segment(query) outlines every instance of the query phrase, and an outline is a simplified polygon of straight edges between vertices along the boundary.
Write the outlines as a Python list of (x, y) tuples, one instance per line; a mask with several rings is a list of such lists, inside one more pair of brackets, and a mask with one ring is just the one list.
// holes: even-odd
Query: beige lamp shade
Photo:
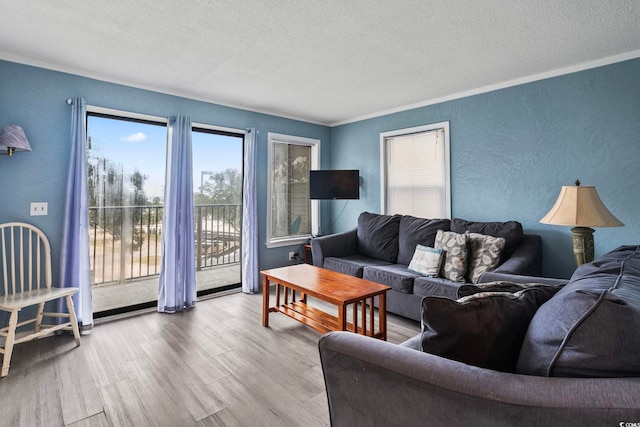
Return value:
[(594, 186), (580, 186), (580, 182), (576, 181), (576, 186), (563, 186), (556, 202), (549, 212), (540, 220), (541, 223), (557, 225), (571, 226), (574, 255), (578, 266), (590, 262), (594, 259), (594, 245), (593, 234), (594, 230), (589, 227), (611, 227), (624, 225), (605, 207), (598, 195)]
[(603, 204), (594, 186), (584, 186), (576, 185), (574, 186), (563, 186), (557, 200), (551, 209), (540, 221), (541, 223), (579, 227), (609, 227), (624, 226)]

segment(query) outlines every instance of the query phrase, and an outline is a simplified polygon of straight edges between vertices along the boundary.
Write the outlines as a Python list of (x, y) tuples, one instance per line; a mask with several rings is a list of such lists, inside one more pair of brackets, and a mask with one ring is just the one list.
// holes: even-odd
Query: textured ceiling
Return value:
[(111, 0), (102, 2), (81, 0), (0, 0), (0, 58), (201, 100), (326, 124), (334, 124), (515, 82), (599, 63), (640, 56), (640, 0), (573, 0), (522, 1), (504, 0), (417, 0), (391, 1), (357, 0), (192, 0), (180, 2), (165, 0)]

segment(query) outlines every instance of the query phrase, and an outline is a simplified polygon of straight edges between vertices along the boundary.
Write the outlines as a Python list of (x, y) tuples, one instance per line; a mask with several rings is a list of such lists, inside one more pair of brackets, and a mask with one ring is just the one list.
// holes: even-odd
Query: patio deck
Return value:
[[(111, 310), (127, 306), (135, 305), (157, 300), (158, 286), (158, 276), (154, 276), (149, 278), (137, 280), (133, 280), (125, 283), (116, 283), (99, 285), (92, 287), (92, 301), (94, 313)], [(240, 263), (233, 263), (209, 268), (196, 272), (197, 287), (197, 291), (213, 289), (235, 284), (240, 282)]]

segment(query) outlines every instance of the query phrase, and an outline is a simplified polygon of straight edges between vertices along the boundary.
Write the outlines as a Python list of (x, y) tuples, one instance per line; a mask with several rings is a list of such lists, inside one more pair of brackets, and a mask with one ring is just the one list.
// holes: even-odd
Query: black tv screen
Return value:
[(310, 199), (359, 199), (359, 170), (310, 170)]

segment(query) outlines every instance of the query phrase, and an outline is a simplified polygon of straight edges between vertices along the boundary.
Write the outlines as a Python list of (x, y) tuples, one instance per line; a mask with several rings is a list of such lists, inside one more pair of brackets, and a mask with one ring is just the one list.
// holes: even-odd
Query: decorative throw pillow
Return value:
[(444, 264), (440, 271), (440, 276), (456, 282), (465, 283), (466, 279), (465, 277), (467, 268), (468, 248), (467, 250), (468, 234), (460, 234), (447, 231), (437, 230), (434, 246), (437, 249), (442, 249), (445, 255)]
[(437, 277), (439, 273), (442, 264), (443, 254), (443, 250), (417, 244), (413, 257), (408, 267), (409, 270), (428, 277)]
[(496, 292), (506, 292), (513, 293), (533, 287), (548, 286), (554, 286), (561, 290), (561, 285), (550, 285), (543, 283), (518, 283), (507, 281), (493, 281), (495, 282), (490, 282), (472, 285), (463, 285), (458, 288), (457, 295), (458, 299), (479, 293)]
[(502, 252), (505, 246), (505, 239), (501, 237), (497, 237), (475, 233), (469, 233), (470, 251), (468, 273), (468, 281), (472, 283), (477, 283), (479, 278), (484, 272), (493, 270), (499, 265)]
[(528, 326), (538, 307), (548, 300), (558, 291), (559, 287), (554, 286), (540, 285), (525, 288), (517, 292), (481, 292), (456, 300), (439, 297), (425, 297), (422, 302), (422, 351), (468, 364), (505, 372), (514, 372), (524, 337), (527, 331)]

